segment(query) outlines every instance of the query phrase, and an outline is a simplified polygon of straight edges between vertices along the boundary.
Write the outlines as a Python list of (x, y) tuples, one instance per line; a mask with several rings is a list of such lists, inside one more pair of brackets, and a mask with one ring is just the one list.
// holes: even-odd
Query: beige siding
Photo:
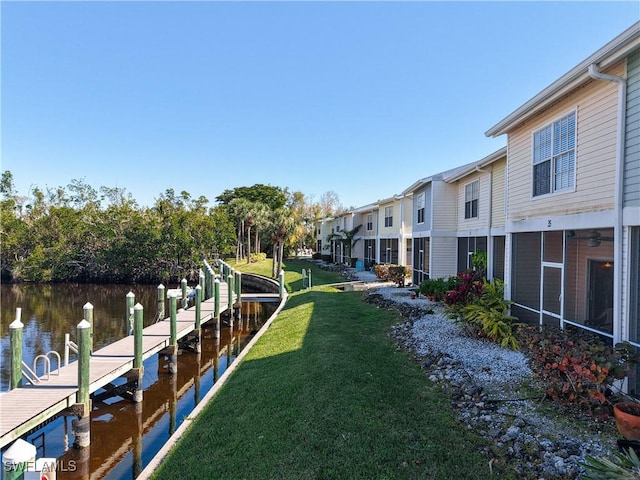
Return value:
[(430, 273), (430, 278), (442, 278), (456, 275), (457, 271), (457, 238), (453, 237), (431, 237), (430, 242), (431, 249), (430, 254), (431, 264), (429, 269)]
[(403, 198), (400, 202), (402, 202), (403, 208), (403, 235), (411, 235), (412, 231), (413, 213), (413, 199), (410, 195), (410, 197)]
[(506, 189), (505, 185), (506, 175), (506, 159), (493, 162), (492, 177), (492, 218), (491, 223), (492, 227), (503, 227), (505, 224), (505, 197)]
[(455, 230), (457, 225), (457, 186), (448, 184), (441, 181), (432, 181), (433, 215), (432, 230)]
[[(484, 228), (488, 228), (490, 196), (489, 185), (489, 176), (485, 173), (478, 172), (467, 176), (458, 181), (457, 206), (458, 230), (472, 230)], [(465, 187), (477, 180), (479, 181), (478, 217), (465, 219)]]
[[(593, 81), (558, 103), (541, 115), (517, 128), (509, 134), (509, 162), (508, 185), (509, 190), (508, 219), (514, 221), (535, 217), (564, 214), (569, 214), (611, 209), (614, 203), (615, 180), (617, 89), (613, 83)], [(577, 111), (577, 136), (575, 182), (575, 191), (550, 195), (538, 198), (532, 198), (532, 133), (542, 127), (573, 110)], [(624, 74), (624, 64), (606, 72), (618, 75)]]

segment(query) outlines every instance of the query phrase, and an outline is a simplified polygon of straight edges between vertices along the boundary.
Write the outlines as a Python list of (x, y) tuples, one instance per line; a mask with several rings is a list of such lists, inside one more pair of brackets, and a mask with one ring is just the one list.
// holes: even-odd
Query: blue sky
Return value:
[(101, 186), (126, 188), (140, 204), (150, 206), (168, 188), (212, 201), (225, 189), (263, 183), (303, 192), (316, 202), (324, 192), (335, 191), (345, 207), (359, 206), (397, 194), (420, 178), (482, 158), (506, 144), (506, 138), (486, 138), (484, 132), (639, 19), (639, 2), (360, 2), (247, 2), (241, 1), (143, 2), (23, 2), (1, 1), (2, 170), (11, 170), (19, 194), (28, 195), (32, 188), (55, 188), (80, 179), (97, 189)]

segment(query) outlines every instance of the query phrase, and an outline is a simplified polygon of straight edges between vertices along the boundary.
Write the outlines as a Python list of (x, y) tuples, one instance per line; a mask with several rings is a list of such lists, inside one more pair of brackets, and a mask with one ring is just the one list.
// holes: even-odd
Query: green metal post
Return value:
[(78, 390), (76, 399), (76, 403), (84, 405), (84, 413), (81, 417), (87, 417), (90, 413), (91, 409), (90, 404), (90, 393), (89, 389), (90, 381), (90, 345), (91, 347), (90, 337), (91, 325), (84, 318), (77, 326), (78, 354)]
[(90, 352), (93, 353), (93, 336), (94, 314), (94, 308), (91, 303), (87, 302), (83, 307), (83, 317), (90, 325)]
[(214, 311), (215, 325), (214, 338), (220, 338), (220, 281), (217, 277), (214, 282)]
[(24, 325), (21, 321), (21, 308), (16, 308), (16, 319), (9, 325), (10, 333), (10, 342), (12, 355), (11, 358), (11, 368), (10, 389), (14, 389), (20, 387), (22, 382), (22, 371), (23, 329)]
[(126, 296), (126, 323), (125, 327), (127, 335), (131, 335), (133, 332), (133, 310), (135, 303), (135, 294), (130, 291)]
[(143, 369), (143, 306), (139, 303), (134, 306), (134, 360), (133, 367), (137, 369)]
[(163, 284), (160, 284), (157, 288), (157, 316), (156, 320), (160, 321), (165, 319), (165, 288)]

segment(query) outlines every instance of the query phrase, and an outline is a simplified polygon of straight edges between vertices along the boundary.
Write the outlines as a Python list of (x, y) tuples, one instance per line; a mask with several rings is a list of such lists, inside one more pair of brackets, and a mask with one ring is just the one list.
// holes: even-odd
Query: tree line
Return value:
[(140, 206), (129, 192), (122, 188), (102, 187), (97, 189), (76, 178), (65, 187), (41, 189), (35, 186), (26, 197), (15, 190), (11, 171), (3, 171), (0, 181), (0, 253), (2, 281), (21, 282), (82, 282), (141, 283), (174, 282), (182, 279), (197, 280), (203, 259), (235, 257), (237, 261), (251, 261), (258, 254), (274, 255), (273, 277), (281, 268), (283, 258), (292, 250), (314, 244), (314, 224), (317, 219), (332, 215), (341, 209), (335, 192), (328, 192), (314, 203), (303, 192), (290, 192), (285, 188), (262, 184), (225, 190), (215, 198), (217, 204), (211, 205), (206, 197), (193, 198), (186, 190), (179, 193), (170, 188), (159, 195), (151, 207)]

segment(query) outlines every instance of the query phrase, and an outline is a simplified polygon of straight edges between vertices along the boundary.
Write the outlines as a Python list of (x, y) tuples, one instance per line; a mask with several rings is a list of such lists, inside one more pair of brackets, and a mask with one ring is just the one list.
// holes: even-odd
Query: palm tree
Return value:
[(272, 277), (276, 278), (279, 273), (282, 269), (285, 241), (293, 225), (293, 221), (290, 210), (286, 208), (280, 208), (271, 212), (269, 232), (270, 232), (273, 244), (273, 258)]

